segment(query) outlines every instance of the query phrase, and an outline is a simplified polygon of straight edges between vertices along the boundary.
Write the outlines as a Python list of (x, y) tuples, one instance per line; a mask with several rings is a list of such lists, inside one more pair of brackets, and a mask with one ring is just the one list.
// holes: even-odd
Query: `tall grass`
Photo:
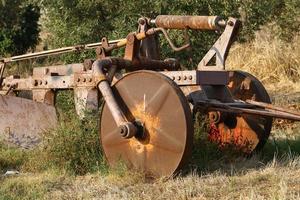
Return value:
[(45, 134), (44, 142), (40, 148), (33, 151), (28, 163), (23, 166), (23, 169), (30, 170), (39, 170), (46, 169), (50, 167), (61, 169), (73, 174), (82, 175), (90, 172), (94, 172), (99, 170), (106, 171), (106, 166), (100, 143), (97, 123), (100, 115), (96, 112), (87, 111), (84, 120), (80, 120), (76, 114), (73, 99), (73, 93), (70, 91), (64, 91), (57, 94), (57, 108), (59, 115), (59, 127), (54, 131)]
[(272, 29), (268, 29), (264, 29), (256, 34), (256, 38), (252, 41), (247, 43), (235, 45), (230, 51), (226, 65), (230, 69), (238, 69), (247, 71), (258, 77), (263, 84), (267, 86), (269, 90), (276, 91), (283, 91), (287, 89), (290, 91), (300, 91), (300, 84), (299, 80), (300, 76), (300, 32), (295, 37), (291, 39), (292, 41), (288, 43), (281, 40), (272, 34)]

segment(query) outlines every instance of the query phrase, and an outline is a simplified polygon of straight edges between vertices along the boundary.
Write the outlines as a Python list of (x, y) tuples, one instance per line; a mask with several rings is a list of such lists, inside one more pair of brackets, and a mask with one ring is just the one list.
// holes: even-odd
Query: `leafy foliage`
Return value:
[(279, 29), (278, 33), (281, 38), (287, 41), (291, 42), (293, 38), (294, 34), (296, 34), (300, 32), (300, 4), (298, 0), (285, 0), (280, 3), (278, 7), (280, 6), (279, 13), (280, 11), (279, 15), (276, 15), (276, 21), (279, 25)]
[[(243, 1), (237, 0), (189, 0), (185, 1), (179, 0), (165, 0), (143, 1), (138, 2), (134, 1), (116, 1), (96, 0), (92, 1), (78, 0), (73, 1), (69, 0), (60, 0), (54, 1), (50, 0), (38, 1), (40, 6), (45, 12), (47, 17), (44, 25), (51, 34), (47, 44), (52, 48), (70, 45), (99, 41), (101, 37), (106, 36), (112, 39), (124, 38), (130, 32), (134, 31), (137, 26), (137, 19), (142, 16), (154, 17), (160, 14), (199, 15), (218, 15), (226, 18), (230, 16), (238, 18), (243, 21), (243, 26), (239, 37), (239, 41), (246, 41), (254, 38), (254, 32), (260, 28), (260, 26), (275, 20), (280, 27), (280, 31), (279, 35), (283, 36), (292, 34), (299, 31), (299, 22), (295, 23), (299, 18), (299, 7), (296, 0), (264, 0), (260, 1), (250, 0)], [(195, 66), (200, 59), (219, 35), (213, 32), (189, 31), (193, 48), (182, 52), (176, 53), (171, 51), (165, 39), (161, 39), (162, 53), (164, 57), (174, 57), (178, 58), (189, 68)], [(170, 35), (177, 45), (183, 44), (182, 32), (175, 31), (171, 31)], [(65, 61), (70, 62), (78, 61), (85, 57), (91, 56), (91, 54), (69, 56)]]
[(38, 22), (40, 15), (40, 8), (31, 4), (26, 4), (19, 0), (10, 0), (9, 2), (3, 1), (0, 4), (0, 55), (4, 55), (11, 54), (13, 55), (25, 53), (29, 48), (34, 49), (37, 44), (39, 40), (39, 34), (40, 30)]

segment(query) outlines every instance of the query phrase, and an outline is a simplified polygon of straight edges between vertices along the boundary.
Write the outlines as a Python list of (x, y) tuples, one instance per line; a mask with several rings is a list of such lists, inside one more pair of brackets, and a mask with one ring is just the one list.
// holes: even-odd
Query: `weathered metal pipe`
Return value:
[(93, 64), (93, 72), (95, 76), (98, 83), (98, 88), (102, 94), (103, 97), (108, 107), (111, 112), (114, 119), (119, 128), (119, 131), (123, 138), (130, 138), (134, 136), (137, 132), (137, 128), (130, 122), (128, 122), (125, 116), (119, 106), (114, 96), (109, 83), (106, 78), (105, 73), (104, 75), (103, 70), (105, 67), (109, 67), (118, 62), (118, 59), (106, 58), (104, 59), (95, 61)]
[(294, 115), (300, 116), (300, 113), (293, 110), (288, 109), (280, 107), (270, 104), (265, 103), (263, 102), (259, 102), (251, 100), (246, 100), (247, 103), (260, 107), (267, 109), (276, 111), (281, 112), (282, 112)]
[[(94, 43), (82, 45), (78, 45), (74, 46), (66, 47), (50, 50), (32, 53), (21, 55), (11, 57), (7, 58), (0, 58), (0, 62), (8, 63), (13, 62), (30, 59), (35, 58), (37, 58), (47, 56), (62, 54), (70, 52), (74, 52), (83, 50), (94, 49), (102, 45), (102, 42), (97, 42), (99, 43)], [(111, 44), (116, 44), (120, 42), (125, 39), (121, 39), (119, 40), (112, 40), (107, 43)]]
[(150, 23), (154, 23), (157, 27), (159, 27), (167, 29), (186, 29), (207, 30), (215, 30), (221, 27), (224, 27), (226, 23), (218, 16), (187, 16), (167, 15), (158, 15), (155, 20), (151, 20)]
[(296, 121), (300, 121), (300, 115), (292, 114), (287, 112), (275, 110), (273, 109), (267, 110), (263, 110), (247, 108), (230, 106), (225, 103), (210, 102), (204, 101), (198, 101), (197, 103), (200, 107), (203, 106), (210, 111), (217, 111), (230, 113), (243, 114), (247, 114), (261, 116), (267, 116), (271, 117), (284, 119)]

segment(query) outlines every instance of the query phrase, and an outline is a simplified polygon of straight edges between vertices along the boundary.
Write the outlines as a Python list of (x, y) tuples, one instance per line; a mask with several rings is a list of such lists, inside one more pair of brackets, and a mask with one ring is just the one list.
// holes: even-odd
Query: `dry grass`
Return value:
[[(164, 178), (150, 182), (146, 181), (141, 174), (126, 171), (122, 175), (111, 172), (107, 177), (99, 173), (82, 176), (71, 177), (61, 172), (60, 173), (51, 171), (38, 174), (23, 174), (17, 177), (7, 178), (3, 180), (3, 184), (0, 189), (0, 199), (28, 199), (32, 198), (55, 199), (300, 199), (300, 157), (287, 157), (281, 160), (275, 159), (267, 164), (257, 169), (242, 170), (231, 174), (225, 173), (221, 170), (205, 174), (191, 173), (186, 176), (168, 179)], [(246, 161), (255, 163), (259, 162), (256, 157)]]
[(235, 45), (230, 51), (226, 65), (231, 69), (238, 69), (249, 72), (259, 78), (271, 93), (278, 92), (300, 92), (300, 33), (295, 37), (291, 43), (287, 43), (272, 36), (272, 31), (269, 29), (257, 33), (256, 39), (252, 42), (248, 43)]

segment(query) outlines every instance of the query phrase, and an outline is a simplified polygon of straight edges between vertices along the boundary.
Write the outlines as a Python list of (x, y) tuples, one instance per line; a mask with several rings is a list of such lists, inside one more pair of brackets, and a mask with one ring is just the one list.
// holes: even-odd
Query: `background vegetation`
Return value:
[(12, 0), (8, 1), (2, 0), (0, 3), (0, 58), (6, 56), (11, 55), (15, 55), (24, 53), (30, 49), (34, 50), (39, 41), (39, 36), (40, 28), (38, 24), (39, 19), (40, 15), (40, 8), (30, 3), (24, 3), (20, 0)]
[[(147, 180), (141, 173), (128, 170), (121, 164), (115, 169), (108, 169), (101, 149), (97, 124), (99, 113), (87, 113), (88, 118), (84, 121), (78, 120), (75, 114), (72, 92), (60, 92), (57, 97), (57, 108), (60, 120), (59, 128), (48, 133), (44, 143), (40, 148), (28, 151), (12, 148), (0, 143), (0, 174), (11, 169), (19, 170), (22, 175), (10, 177), (0, 176), (0, 199), (89, 199), (93, 198), (114, 199), (193, 199), (298, 199), (300, 195), (300, 124), (292, 124), (286, 121), (276, 120), (271, 136), (263, 151), (254, 155), (250, 158), (239, 157), (234, 154), (221, 152), (217, 147), (206, 141), (205, 128), (201, 122), (195, 124), (196, 136), (192, 161), (187, 169), (188, 176), (152, 181)], [(300, 109), (300, 35), (300, 6), (298, 0), (231, 0), (163, 0), (145, 1), (69, 0), (24, 0), (1, 0), (0, 5), (0, 57), (15, 55), (34, 50), (39, 41), (38, 49), (50, 49), (70, 45), (97, 42), (103, 35), (113, 39), (124, 38), (130, 32), (136, 30), (137, 20), (140, 16), (154, 17), (159, 14), (219, 15), (225, 17), (232, 16), (241, 19), (243, 24), (238, 40), (230, 52), (226, 66), (231, 69), (242, 69), (255, 75), (264, 83), (272, 97), (273, 102), (296, 109)], [(163, 55), (178, 58), (189, 68), (195, 66), (204, 53), (218, 36), (218, 33), (189, 31), (193, 48), (187, 51), (178, 53), (171, 52), (165, 40), (161, 38)], [(77, 62), (88, 56), (93, 56), (92, 52), (87, 54), (73, 54), (52, 60), (40, 60), (38, 64), (58, 62)], [(178, 45), (183, 42), (182, 33), (171, 31), (171, 37)], [(19, 68), (28, 64), (19, 63)]]
[[(254, 38), (255, 31), (265, 24), (276, 24), (277, 29), (273, 34), (285, 40), (291, 40), (292, 36), (299, 32), (300, 22), (299, 18), (300, 14), (300, 7), (297, 0), (260, 0), (262, 1), (250, 0), (243, 1), (237, 0), (172, 0), (136, 1), (119, 1), (115, 0), (111, 1), (101, 0), (88, 1), (84, 0), (55, 0), (57, 1), (47, 0), (40, 1), (34, 0), (28, 0), (24, 1), (16, 0), (2, 0), (2, 6), (0, 3), (0, 43), (1, 49), (0, 54), (17, 54), (22, 53), (28, 49), (33, 48), (37, 43), (39, 28), (37, 21), (40, 15), (40, 9), (43, 16), (41, 20), (44, 33), (49, 34), (45, 42), (44, 40), (44, 48), (56, 48), (69, 45), (89, 43), (99, 41), (103, 36), (107, 36), (112, 39), (124, 38), (130, 32), (136, 30), (137, 20), (140, 16), (154, 17), (160, 14), (203, 15), (218, 15), (226, 18), (230, 16), (239, 18), (244, 22), (239, 37), (239, 41), (248, 41)], [(199, 31), (191, 31), (193, 48), (189, 51), (177, 53), (176, 54), (170, 51), (166, 41), (162, 40), (162, 54), (169, 56), (175, 56), (183, 61), (191, 61), (186, 64), (195, 65), (218, 36), (218, 34), (213, 32), (199, 33)], [(178, 33), (172, 33), (173, 39), (178, 43), (182, 43), (183, 39)], [(77, 58), (82, 59), (85, 55), (64, 58), (66, 62), (73, 62)], [(17, 12), (10, 12), (13, 10)]]

